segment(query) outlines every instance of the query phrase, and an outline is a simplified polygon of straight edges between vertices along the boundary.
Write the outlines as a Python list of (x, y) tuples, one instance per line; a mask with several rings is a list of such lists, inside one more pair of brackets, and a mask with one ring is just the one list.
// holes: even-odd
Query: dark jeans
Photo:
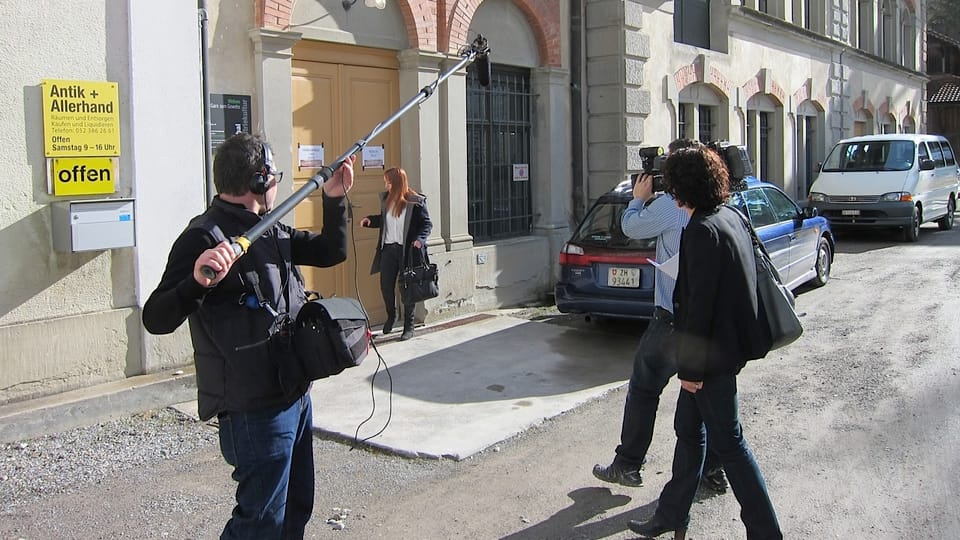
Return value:
[(671, 479), (665, 486), (660, 496), (656, 513), (667, 523), (673, 526), (685, 526), (689, 521), (689, 512), (695, 496), (702, 472), (706, 440), (719, 457), (725, 470), (731, 487), (741, 507), (741, 519), (745, 526), (748, 540), (783, 539), (761, 472), (743, 436), (739, 419), (736, 375), (719, 375), (705, 378), (702, 388), (694, 394), (681, 389), (677, 404), (675, 423), (677, 438)]
[[(381, 249), (380, 278), (380, 287), (388, 317), (396, 317), (396, 286), (398, 276), (403, 266), (403, 260), (404, 252), (402, 245), (392, 243), (383, 245)], [(415, 311), (415, 304), (403, 305), (404, 324), (412, 327)]]
[(312, 512), (314, 497), (314, 469), (312, 437), (312, 403), (308, 392), (287, 409), (248, 413), (232, 412), (220, 416), (220, 448), (226, 462), (234, 467), (232, 478), (238, 483), (234, 510), (221, 535), (221, 539), (301, 539)]
[[(628, 388), (622, 424), (620, 443), (616, 449), (615, 462), (631, 468), (640, 468), (645, 461), (646, 455), (652, 440), (660, 396), (670, 378), (678, 372), (671, 350), (673, 336), (672, 317), (665, 309), (657, 308), (639, 343)], [(719, 465), (719, 461), (711, 450), (708, 457), (707, 471)]]

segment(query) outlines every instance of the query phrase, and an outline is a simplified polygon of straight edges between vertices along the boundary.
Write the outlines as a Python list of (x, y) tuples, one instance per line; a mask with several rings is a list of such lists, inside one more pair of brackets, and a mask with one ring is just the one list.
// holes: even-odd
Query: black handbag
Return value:
[(410, 305), (428, 299), (439, 296), (438, 269), (436, 264), (431, 263), (425, 249), (414, 249), (410, 247), (405, 260), (404, 268), (399, 274), (398, 279), (401, 301), (403, 305)]
[(333, 297), (313, 300), (305, 303), (299, 312), (293, 332), (293, 344), (304, 375), (309, 380), (316, 380), (338, 374), (347, 368), (359, 366), (368, 353), (372, 334), (368, 326), (365, 312), (359, 301), (351, 298)]
[(784, 285), (766, 250), (746, 216), (736, 208), (730, 207), (740, 216), (751, 236), (754, 250), (757, 279), (758, 319), (760, 327), (746, 346), (747, 360), (763, 358), (771, 351), (785, 346), (797, 340), (804, 331), (794, 308), (795, 302), (793, 293)]

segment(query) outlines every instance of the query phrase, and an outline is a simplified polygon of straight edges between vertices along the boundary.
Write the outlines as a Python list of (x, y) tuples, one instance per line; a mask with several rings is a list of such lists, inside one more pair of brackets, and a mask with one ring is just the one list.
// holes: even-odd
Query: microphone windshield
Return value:
[(475, 67), (477, 71), (477, 76), (479, 83), (482, 87), (486, 87), (490, 85), (492, 67), (491, 66), (489, 56), (489, 51), (478, 54), (474, 62)]

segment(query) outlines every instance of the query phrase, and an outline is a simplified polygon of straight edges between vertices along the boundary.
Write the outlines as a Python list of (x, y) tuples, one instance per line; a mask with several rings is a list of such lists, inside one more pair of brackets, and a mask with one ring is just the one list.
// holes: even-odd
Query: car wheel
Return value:
[(955, 204), (956, 206), (955, 200), (952, 198), (948, 201), (947, 214), (938, 221), (938, 225), (940, 230), (949, 230), (953, 228), (954, 222)]
[(904, 227), (904, 240), (908, 242), (918, 242), (920, 226), (920, 216), (919, 209), (914, 205), (911, 220), (911, 224)]
[(832, 254), (830, 245), (828, 241), (825, 237), (820, 237), (815, 265), (816, 276), (813, 280), (814, 286), (819, 287), (823, 286), (829, 281), (832, 261)]

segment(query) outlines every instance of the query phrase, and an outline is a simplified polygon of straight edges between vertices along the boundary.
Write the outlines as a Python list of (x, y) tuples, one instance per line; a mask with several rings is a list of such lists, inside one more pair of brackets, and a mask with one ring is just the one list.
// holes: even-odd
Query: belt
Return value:
[(673, 321), (673, 314), (664, 308), (657, 306), (654, 310), (653, 315), (653, 319), (670, 323), (674, 322)]

